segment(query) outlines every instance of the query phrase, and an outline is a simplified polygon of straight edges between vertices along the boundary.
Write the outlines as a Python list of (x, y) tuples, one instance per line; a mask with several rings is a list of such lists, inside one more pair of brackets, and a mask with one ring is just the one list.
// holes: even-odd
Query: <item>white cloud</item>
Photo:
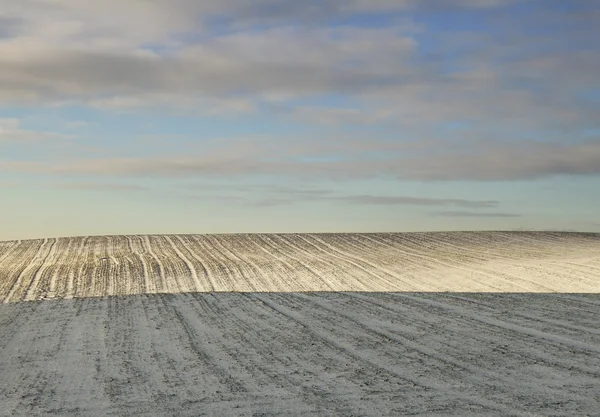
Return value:
[[(580, 96), (596, 87), (600, 61), (595, 45), (553, 50), (554, 43), (563, 45), (594, 33), (593, 19), (579, 17), (577, 30), (557, 29), (536, 37), (528, 32), (530, 22), (516, 15), (509, 30), (506, 25), (484, 33), (446, 33), (435, 53), (426, 53), (417, 33), (438, 37), (404, 15), (388, 27), (378, 28), (327, 25), (327, 20), (353, 14), (419, 10), (427, 11), (458, 7), (477, 8), (501, 7), (512, 2), (501, 0), (414, 1), (262, 0), (251, 2), (239, 0), (206, 1), (178, 0), (81, 2), (77, 0), (8, 0), (3, 3), (2, 22), (10, 22), (0, 36), (0, 105), (9, 106), (19, 103), (65, 105), (81, 104), (102, 110), (127, 111), (158, 107), (215, 117), (272, 110), (274, 117), (289, 116), (313, 123), (333, 125), (395, 125), (399, 136), (424, 144), (423, 153), (406, 152), (407, 142), (392, 144), (377, 137), (345, 142), (327, 138), (320, 143), (313, 141), (237, 141), (233, 150), (225, 140), (201, 157), (172, 155), (153, 159), (120, 159), (64, 162), (49, 171), (165, 175), (242, 175), (265, 173), (304, 175), (308, 172), (339, 177), (382, 175), (422, 179), (497, 179), (530, 178), (559, 174), (598, 174), (597, 142), (577, 143), (579, 130), (598, 128), (598, 107)], [(14, 119), (0, 120), (0, 140), (20, 141), (65, 136), (52, 133), (26, 130)], [(463, 123), (467, 128), (450, 133), (439, 149), (426, 142), (440, 137), (435, 130), (451, 122)], [(516, 141), (526, 136), (563, 141), (562, 146)], [(326, 94), (349, 102), (345, 105), (326, 105), (317, 101)], [(360, 152), (387, 152), (390, 159), (379, 161), (360, 156)], [(501, 144), (496, 148), (489, 145), (492, 131), (516, 150)], [(540, 18), (546, 22), (559, 17), (546, 15), (540, 7)], [(486, 143), (483, 147), (465, 150), (471, 142)], [(218, 32), (211, 19), (221, 20)], [(447, 144), (460, 143), (460, 152)], [(302, 162), (304, 156), (321, 162)], [(326, 160), (333, 154), (339, 155), (336, 160)], [(261, 23), (261, 31), (251, 25)]]
[(51, 139), (64, 139), (69, 138), (72, 136), (52, 132), (48, 132), (24, 129), (21, 126), (21, 120), (14, 118), (0, 118), (0, 142), (27, 142)]
[(257, 111), (257, 106), (252, 100), (243, 98), (229, 97), (209, 97), (203, 98), (187, 97), (183, 97), (173, 94), (158, 93), (154, 94), (141, 93), (137, 95), (121, 96), (114, 96), (106, 98), (91, 99), (84, 104), (96, 109), (125, 112), (134, 112), (140, 109), (158, 108), (169, 109), (169, 112), (174, 112), (210, 116), (223, 116), (245, 114), (250, 114)]
[(52, 187), (70, 190), (98, 191), (121, 191), (125, 192), (138, 191), (146, 190), (147, 188), (141, 185), (129, 184), (105, 183), (60, 183), (58, 184), (51, 184)]
[(343, 124), (348, 125), (356, 124), (363, 125), (368, 125), (377, 123), (388, 122), (392, 117), (394, 113), (383, 109), (374, 109), (340, 108), (324, 107), (304, 106), (300, 106), (292, 109), (292, 116), (308, 122), (333, 125)]
[(165, 155), (150, 157), (91, 158), (50, 163), (16, 162), (0, 162), (0, 169), (6, 171), (36, 172), (59, 175), (79, 175), (169, 178), (173, 177), (194, 178), (258, 178), (264, 175), (301, 179), (327, 179), (348, 180), (378, 177), (432, 181), (447, 181), (464, 180), (487, 181), (533, 179), (564, 175), (600, 175), (600, 140), (596, 139), (570, 144), (551, 142), (530, 142), (466, 140), (461, 142), (440, 140), (421, 143), (394, 143), (374, 142), (367, 139), (361, 141), (319, 142), (260, 140), (254, 138), (203, 143), (202, 150), (185, 155)]
[(69, 121), (65, 123), (65, 128), (71, 130), (75, 130), (89, 126), (89, 123), (85, 121), (77, 120), (72, 120), (74, 121)]
[[(352, 122), (363, 124), (391, 122), (404, 125), (428, 124), (467, 118), (486, 125), (492, 120), (525, 128), (579, 126), (597, 121), (597, 109), (590, 110), (576, 94), (596, 82), (600, 61), (596, 51), (563, 50), (554, 54), (551, 47), (590, 32), (593, 20), (579, 20), (578, 30), (552, 32), (542, 37), (528, 36), (526, 28), (531, 22), (516, 17), (510, 29), (499, 29), (510, 41), (501, 43), (489, 33), (445, 33), (436, 56), (424, 56), (414, 33), (428, 30), (405, 16), (389, 27), (376, 29), (345, 26), (328, 27), (327, 20), (359, 13), (390, 13), (419, 9), (426, 11), (448, 8), (489, 8), (507, 6), (511, 0), (402, 1), (390, 0), (310, 0), (206, 1), (178, 0), (81, 2), (77, 0), (8, 0), (3, 3), (3, 21), (11, 22), (0, 44), (0, 106), (21, 103), (84, 104), (97, 108), (123, 111), (154, 106), (196, 108), (204, 114), (250, 113), (263, 102), (285, 103), (295, 98), (331, 94), (353, 97), (361, 102), (357, 110), (334, 108), (322, 109), (311, 105), (286, 110), (304, 120), (330, 124)], [(458, 69), (448, 73), (449, 56), (458, 46), (469, 52), (461, 55)], [(540, 6), (540, 16), (548, 22), (558, 17), (544, 15)], [(221, 19), (217, 33), (211, 19)], [(251, 26), (262, 22), (263, 31)], [(544, 56), (540, 50), (552, 51)]]
[(414, 51), (414, 41), (390, 29), (365, 29), (345, 28), (310, 30), (291, 28), (278, 28), (260, 32), (247, 32), (217, 37), (184, 46), (168, 56), (158, 56), (135, 51), (105, 50), (88, 45), (77, 46), (45, 44), (42, 40), (16, 39), (0, 43), (0, 87), (8, 93), (0, 99), (7, 104), (19, 99), (26, 100), (36, 99), (52, 102), (74, 100), (89, 101), (117, 107), (144, 105), (144, 94), (150, 97), (171, 96), (190, 101), (197, 97), (222, 98), (233, 94), (260, 95), (286, 95), (290, 96), (359, 91), (410, 71), (402, 63)]
[(473, 208), (485, 208), (498, 207), (499, 201), (485, 200), (446, 199), (436, 198), (430, 198), (403, 196), (384, 196), (362, 195), (352, 195), (354, 196), (337, 197), (338, 200), (353, 204), (386, 205), (407, 205), (430, 206), (451, 206)]
[(515, 213), (493, 212), (482, 212), (460, 211), (439, 211), (431, 214), (435, 216), (448, 217), (454, 217), (477, 218), (510, 218), (521, 217), (521, 215)]

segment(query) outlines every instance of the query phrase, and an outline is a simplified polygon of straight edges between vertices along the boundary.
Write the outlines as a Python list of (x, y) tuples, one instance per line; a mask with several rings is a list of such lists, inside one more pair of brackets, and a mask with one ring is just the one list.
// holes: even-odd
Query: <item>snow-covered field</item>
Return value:
[(68, 238), (0, 242), (0, 300), (6, 302), (28, 300), (153, 293), (220, 292), (384, 291), (533, 292), (600, 292), (600, 234), (509, 232), (453, 232), (448, 233), (202, 235), (118, 236)]
[(158, 294), (16, 303), (0, 305), (0, 415), (219, 415), (463, 415), (597, 415), (600, 409), (600, 296), (574, 294), (372, 293), (230, 293)]
[(111, 236), (0, 242), (0, 340), (0, 416), (59, 415), (404, 415), (597, 415), (600, 404), (600, 234), (507, 232), (451, 233)]

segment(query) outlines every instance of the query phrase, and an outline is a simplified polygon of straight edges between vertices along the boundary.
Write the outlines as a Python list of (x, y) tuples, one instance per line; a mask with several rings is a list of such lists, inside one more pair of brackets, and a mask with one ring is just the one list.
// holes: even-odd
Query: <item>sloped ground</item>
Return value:
[(600, 234), (529, 232), (452, 232), (445, 233), (313, 234), (108, 236), (0, 242), (0, 300), (7, 302), (45, 299), (157, 293), (216, 292), (389, 291), (414, 292), (565, 292), (600, 293)]
[(391, 415), (406, 414), (445, 415), (595, 415), (600, 409), (600, 296), (576, 294), (368, 293), (214, 293), (138, 295), (4, 304), (0, 308), (0, 415), (346, 415)]
[(437, 415), (595, 415), (600, 409), (600, 234), (507, 232), (453, 233), (109, 236), (0, 242), (0, 324), (0, 415), (387, 415), (410, 414)]

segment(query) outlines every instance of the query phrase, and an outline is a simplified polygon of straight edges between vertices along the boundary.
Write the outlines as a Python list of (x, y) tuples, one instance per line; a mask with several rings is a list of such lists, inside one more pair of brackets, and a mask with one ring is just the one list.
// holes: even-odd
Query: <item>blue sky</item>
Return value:
[(319, 232), (522, 229), (600, 231), (600, 5), (597, 1), (511, 0), (330, 0), (301, 2), (288, 0), (228, 0), (196, 2), (183, 0), (81, 2), (77, 0), (5, 0), (0, 13), (0, 215), (4, 220), (0, 240), (53, 236), (146, 233)]

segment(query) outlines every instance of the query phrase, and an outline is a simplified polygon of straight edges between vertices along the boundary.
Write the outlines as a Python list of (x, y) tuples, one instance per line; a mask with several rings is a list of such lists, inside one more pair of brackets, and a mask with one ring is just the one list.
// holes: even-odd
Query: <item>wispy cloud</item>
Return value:
[(287, 186), (267, 184), (262, 185), (258, 184), (246, 185), (203, 184), (202, 184), (193, 184), (185, 186), (186, 190), (194, 192), (202, 192), (207, 191), (211, 192), (218, 191), (225, 191), (241, 193), (249, 193), (253, 194), (258, 193), (272, 195), (301, 196), (323, 196), (332, 194), (334, 191), (330, 189), (326, 189), (302, 186), (302, 187)]
[[(485, 196), (506, 196), (506, 181), (514, 181), (519, 191), (534, 190), (519, 201), (549, 198), (542, 189), (536, 194), (534, 181), (570, 181), (564, 176), (577, 176), (585, 185), (573, 187), (580, 201), (597, 202), (590, 194), (600, 176), (599, 8), (597, 2), (585, 0), (560, 1), (530, 0), (226, 0), (78, 1), (3, 0), (0, 16), (0, 111), (0, 178), (57, 188), (56, 195), (87, 190), (106, 191), (106, 197), (149, 187), (143, 198), (169, 193), (183, 207), (187, 199), (200, 206), (204, 200), (248, 208), (314, 204), (314, 210), (343, 205), (357, 213), (434, 212), (431, 223), (451, 222), (450, 217), (488, 217), (488, 225), (519, 214), (506, 212), (499, 200), (477, 197), (481, 186), (472, 182), (489, 181)], [(577, 203), (559, 186), (556, 191), (575, 217)], [(423, 184), (422, 192), (402, 196), (411, 181)], [(539, 225), (553, 216), (526, 217)], [(399, 190), (399, 195), (385, 194), (379, 190)]]
[(393, 111), (382, 109), (369, 109), (345, 108), (317, 107), (312, 107), (300, 106), (291, 110), (291, 115), (296, 118), (313, 123), (332, 125), (351, 125), (355, 124), (360, 125), (372, 125), (378, 123), (382, 123), (391, 122), (394, 115)]
[(406, 205), (429, 206), (450, 206), (476, 208), (486, 208), (498, 206), (499, 202), (491, 200), (472, 200), (458, 199), (436, 198), (407, 197), (405, 196), (383, 196), (361, 195), (338, 197), (337, 200), (353, 204), (386, 205)]
[(350, 194), (332, 189), (318, 188), (303, 186), (285, 186), (270, 184), (254, 184), (242, 186), (227, 184), (197, 184), (173, 187), (169, 194), (175, 198), (188, 198), (240, 203), (257, 206), (274, 206), (291, 205), (307, 203), (324, 203), (381, 206), (458, 207), (462, 208), (481, 209), (497, 208), (501, 203), (496, 200), (487, 200), (423, 197), (399, 195), (378, 195)]
[(460, 180), (490, 181), (546, 178), (558, 175), (600, 175), (600, 140), (596, 139), (567, 143), (532, 141), (525, 143), (486, 141), (463, 141), (460, 148), (452, 141), (436, 141), (419, 144), (401, 143), (387, 149), (385, 143), (380, 143), (381, 149), (386, 149), (385, 155), (373, 154), (363, 151), (369, 148), (368, 141), (349, 141), (346, 148), (334, 146), (335, 154), (331, 150), (331, 144), (324, 144), (290, 141), (275, 143), (268, 141), (239, 139), (239, 141), (223, 141), (222, 146), (207, 147), (197, 156), (178, 156), (93, 159), (51, 163), (0, 161), (0, 170), (41, 172), (59, 175), (82, 175), (171, 178), (177, 177), (196, 178), (207, 176), (213, 178), (232, 178), (274, 175), (292, 178), (312, 178), (348, 180), (363, 178), (382, 177), (415, 180), (453, 181)]
[(74, 120), (66, 123), (65, 124), (65, 128), (69, 130), (75, 130), (89, 126), (89, 123), (85, 121), (78, 120)]
[[(422, 53), (419, 34), (428, 30), (410, 19), (414, 14), (450, 10), (498, 8), (525, 1), (490, 0), (424, 1), (309, 1), (301, 2), (262, 0), (250, 3), (239, 0), (194, 2), (184, 0), (143, 2), (102, 1), (102, 5), (83, 4), (71, 0), (52, 3), (12, 0), (3, 3), (4, 20), (11, 23), (0, 48), (1, 103), (77, 103), (101, 109), (124, 110), (156, 106), (201, 108), (206, 114), (252, 113), (272, 97), (286, 97), (289, 113), (302, 120), (328, 124), (345, 123), (392, 123), (406, 125), (440, 123), (462, 118), (483, 126), (502, 125), (542, 128), (556, 126), (573, 128), (597, 122), (598, 108), (591, 108), (579, 92), (596, 84), (600, 60), (598, 52), (581, 41), (582, 32), (590, 40), (598, 30), (584, 2), (574, 2), (582, 10), (576, 22), (563, 25), (560, 30), (547, 30), (543, 37), (531, 36), (530, 21), (517, 14), (509, 25), (501, 20), (503, 15), (489, 21), (491, 29), (485, 33), (462, 31), (446, 33), (437, 41), (450, 51), (462, 46), (455, 57)], [(293, 98), (328, 94), (352, 96), (361, 103), (356, 109), (293, 104)], [(327, 23), (359, 14), (367, 15), (397, 13), (393, 24), (380, 28)], [(575, 15), (542, 7), (534, 0), (531, 7), (540, 6), (538, 25), (553, 25), (556, 19), (573, 20)], [(219, 32), (214, 32), (214, 19), (220, 21)], [(497, 42), (496, 36), (507, 36), (508, 42)]]
[(16, 118), (0, 118), (0, 142), (34, 142), (42, 140), (55, 139), (65, 139), (72, 138), (72, 136), (58, 133), (26, 129), (21, 126), (21, 120)]
[(17, 35), (22, 28), (25, 21), (21, 18), (15, 17), (4, 17), (0, 16), (0, 40), (13, 37)]
[[(240, 97), (217, 97), (207, 98), (189, 97), (166, 92), (140, 92), (136, 94), (124, 95), (117, 95), (101, 98), (92, 98), (82, 103), (94, 109), (124, 113), (135, 113), (144, 109), (163, 108), (172, 113), (176, 112), (180, 114), (184, 113), (208, 116), (248, 115), (257, 112), (257, 104), (252, 100)], [(77, 100), (70, 100), (64, 103), (73, 103), (77, 104)]]
[(440, 211), (431, 213), (433, 216), (450, 217), (480, 218), (512, 218), (521, 217), (521, 215), (513, 213), (493, 212), (483, 212), (461, 211)]
[(126, 192), (147, 190), (148, 188), (144, 186), (132, 184), (100, 183), (60, 183), (56, 184), (52, 184), (51, 187), (72, 190), (97, 191), (121, 191)]
[[(35, 99), (55, 102), (77, 99), (102, 107), (141, 107), (149, 105), (145, 97), (168, 97), (186, 100), (199, 94), (212, 97), (243, 91), (249, 94), (289, 93), (295, 96), (340, 91), (360, 91), (370, 86), (379, 85), (402, 68), (402, 58), (414, 50), (414, 41), (388, 29), (365, 29), (349, 28), (308, 30), (285, 28), (276, 28), (258, 33), (252, 32), (217, 37), (199, 44), (185, 45), (169, 56), (159, 56), (134, 50), (129, 52), (108, 50), (103, 48), (59, 46), (17, 39), (0, 44), (0, 62), (2, 66), (0, 84), (5, 90), (4, 101), (30, 100)], [(350, 61), (355, 61), (354, 70), (347, 66)]]

